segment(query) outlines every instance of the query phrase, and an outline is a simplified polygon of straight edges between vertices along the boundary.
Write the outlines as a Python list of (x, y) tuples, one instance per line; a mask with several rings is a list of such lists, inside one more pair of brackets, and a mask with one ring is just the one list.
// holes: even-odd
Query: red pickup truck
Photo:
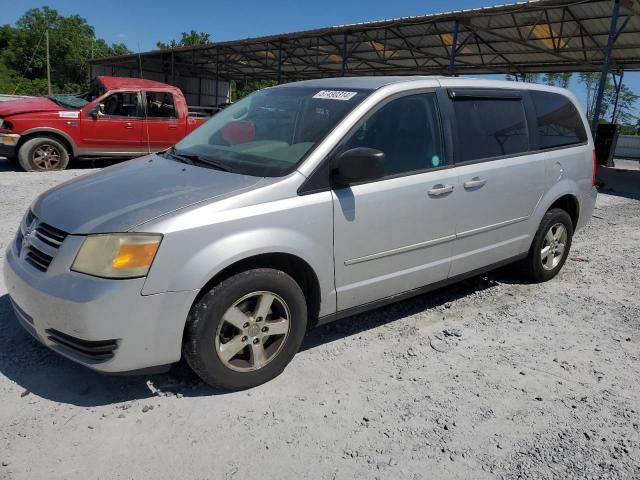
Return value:
[(200, 113), (190, 113), (185, 99), (179, 88), (145, 79), (101, 76), (92, 81), (88, 94), (78, 95), (57, 95), (19, 99), (0, 103), (0, 156), (17, 159), (26, 171), (66, 169), (71, 157), (130, 157), (163, 150), (176, 143), (206, 120), (204, 109), (200, 107)]

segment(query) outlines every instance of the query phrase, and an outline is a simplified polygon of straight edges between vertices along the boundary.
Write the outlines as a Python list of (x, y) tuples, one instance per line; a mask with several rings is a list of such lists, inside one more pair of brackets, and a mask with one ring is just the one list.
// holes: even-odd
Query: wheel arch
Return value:
[(576, 195), (572, 194), (565, 194), (558, 198), (549, 206), (545, 212), (550, 210), (554, 208), (559, 208), (564, 210), (568, 213), (571, 218), (574, 230), (575, 230), (578, 224), (579, 217), (580, 211), (580, 206), (579, 201)]
[(67, 149), (71, 157), (77, 156), (77, 148), (72, 138), (64, 132), (53, 128), (44, 127), (42, 128), (36, 128), (28, 130), (21, 134), (21, 136), (17, 146), (17, 150), (19, 150), (25, 142), (34, 138), (41, 137), (46, 137), (53, 138), (61, 142)]
[(228, 278), (238, 273), (257, 268), (271, 268), (280, 270), (291, 276), (298, 284), (304, 293), (308, 308), (310, 328), (316, 324), (319, 316), (321, 296), (320, 282), (316, 273), (309, 263), (300, 257), (290, 253), (277, 252), (253, 255), (236, 261), (225, 267), (208, 280), (197, 295), (193, 303), (197, 303), (203, 295), (216, 285)]
[(574, 229), (574, 232), (578, 224), (580, 216), (580, 197), (578, 187), (575, 182), (567, 179), (557, 183), (543, 195), (536, 207), (535, 212), (530, 219), (531, 235), (529, 239), (529, 249), (531, 246), (536, 232), (545, 214), (552, 208), (560, 208), (566, 211), (571, 218)]

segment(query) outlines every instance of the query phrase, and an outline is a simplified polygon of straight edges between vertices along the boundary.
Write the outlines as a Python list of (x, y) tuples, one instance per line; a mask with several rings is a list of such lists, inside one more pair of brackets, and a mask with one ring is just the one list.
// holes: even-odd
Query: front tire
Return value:
[(227, 390), (242, 390), (265, 383), (280, 374), (298, 351), (306, 330), (307, 320), (307, 306), (303, 292), (293, 278), (279, 270), (261, 268), (239, 273), (223, 281), (202, 296), (194, 305), (189, 314), (183, 342), (183, 354), (187, 362), (197, 375), (209, 385)]
[(523, 266), (528, 277), (536, 283), (547, 281), (556, 276), (564, 265), (570, 250), (573, 233), (573, 223), (568, 213), (561, 209), (551, 209), (544, 216), (536, 233), (527, 258), (523, 261)]
[(28, 140), (21, 146), (18, 152), (18, 161), (21, 167), (26, 171), (43, 171), (62, 170), (66, 169), (69, 163), (69, 153), (63, 143), (52, 137), (37, 137)]

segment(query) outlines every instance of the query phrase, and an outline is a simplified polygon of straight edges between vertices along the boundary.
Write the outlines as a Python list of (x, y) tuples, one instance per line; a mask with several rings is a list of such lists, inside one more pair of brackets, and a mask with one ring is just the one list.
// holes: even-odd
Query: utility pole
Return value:
[(51, 82), (50, 62), (49, 49), (49, 37), (48, 28), (45, 32), (46, 42), (46, 63), (47, 71), (48, 91), (48, 95), (52, 95)]

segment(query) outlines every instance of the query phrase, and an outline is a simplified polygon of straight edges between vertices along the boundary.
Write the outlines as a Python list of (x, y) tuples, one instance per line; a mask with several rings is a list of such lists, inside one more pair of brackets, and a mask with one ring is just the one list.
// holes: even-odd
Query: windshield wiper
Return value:
[(170, 155), (184, 163), (187, 163), (193, 165), (197, 162), (222, 171), (229, 172), (234, 171), (227, 166), (221, 163), (211, 159), (203, 157), (199, 155), (195, 154), (190, 154), (179, 152), (173, 147), (168, 151), (169, 155)]

